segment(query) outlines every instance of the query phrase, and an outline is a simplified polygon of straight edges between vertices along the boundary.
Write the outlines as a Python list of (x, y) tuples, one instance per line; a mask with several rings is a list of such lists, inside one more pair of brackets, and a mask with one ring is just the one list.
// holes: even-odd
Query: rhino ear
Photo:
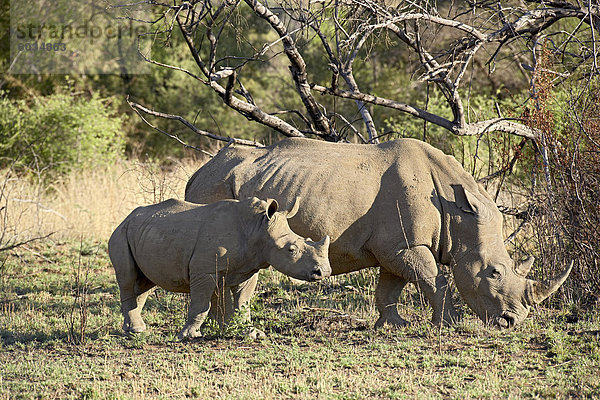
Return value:
[(299, 209), (300, 199), (302, 199), (298, 196), (299, 197), (296, 197), (293, 205), (291, 209), (283, 212), (289, 220), (295, 216)]
[(472, 214), (476, 216), (481, 220), (485, 220), (490, 217), (490, 212), (488, 206), (481, 200), (480, 200), (478, 195), (473, 193), (466, 189), (462, 185), (460, 186), (463, 195), (464, 193), (464, 198), (460, 198), (463, 196), (457, 196), (457, 204), (462, 211), (468, 213)]
[(278, 209), (278, 204), (276, 200), (272, 199), (267, 199), (266, 203), (265, 212), (266, 215), (269, 220), (271, 220)]

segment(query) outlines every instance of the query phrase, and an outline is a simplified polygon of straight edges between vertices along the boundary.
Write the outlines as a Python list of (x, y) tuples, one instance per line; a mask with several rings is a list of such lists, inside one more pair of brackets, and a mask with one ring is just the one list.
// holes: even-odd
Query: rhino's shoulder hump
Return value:
[(273, 145), (266, 147), (255, 147), (244, 145), (238, 145), (234, 144), (220, 150), (216, 156), (225, 160), (236, 160), (241, 159), (256, 158), (261, 156), (267, 152)]
[(188, 210), (192, 208), (196, 208), (204, 206), (204, 204), (198, 204), (185, 201), (173, 198), (171, 198), (162, 202), (163, 207), (170, 210), (175, 211), (173, 212)]
[(265, 207), (266, 201), (259, 199), (255, 197), (248, 197), (240, 200), (228, 199), (222, 200), (223, 205), (227, 207), (237, 207), (238, 213), (240, 213), (239, 217), (240, 216), (251, 217), (264, 214)]
[(386, 142), (379, 145), (380, 148), (394, 153), (399, 156), (401, 152), (406, 158), (410, 155), (409, 159), (417, 162), (420, 161), (428, 164), (431, 168), (441, 172), (446, 171), (458, 178), (461, 177), (464, 179), (473, 180), (472, 176), (465, 171), (460, 163), (452, 156), (445, 153), (441, 150), (425, 142), (418, 139), (408, 138), (404, 138), (398, 140)]
[(172, 198), (165, 200), (160, 203), (158, 203), (165, 207), (176, 207), (185, 205), (187, 203), (184, 201), (173, 198)]
[(445, 153), (431, 145), (421, 140), (412, 138), (403, 138), (385, 142), (383, 142), (377, 145), (378, 148), (385, 151), (397, 152), (401, 152), (422, 153), (430, 157), (446, 157)]
[(324, 143), (323, 141), (306, 138), (288, 137), (290, 138), (285, 138), (267, 147), (268, 149), (272, 149), (295, 148), (307, 147), (318, 146)]

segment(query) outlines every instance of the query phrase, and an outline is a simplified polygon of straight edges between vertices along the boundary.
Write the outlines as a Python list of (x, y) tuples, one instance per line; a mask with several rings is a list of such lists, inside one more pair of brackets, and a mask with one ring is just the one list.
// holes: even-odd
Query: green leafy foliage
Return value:
[(88, 98), (59, 93), (44, 97), (38, 97), (30, 102), (23, 100), (11, 100), (5, 96), (0, 97), (0, 154), (2, 165), (16, 161), (21, 168), (31, 168), (36, 171), (49, 171), (51, 175), (67, 173), (76, 168), (89, 168), (114, 161), (123, 154), (125, 143), (122, 126), (126, 120), (125, 116), (116, 114), (116, 108), (112, 98), (101, 98), (95, 94)]
[[(519, 142), (520, 138), (509, 135), (500, 136), (496, 133), (480, 136), (457, 136), (443, 128), (405, 114), (397, 113), (385, 119), (384, 138), (391, 140), (406, 137), (424, 140), (447, 154), (453, 155), (476, 179), (484, 177), (493, 172), (507, 162), (507, 154), (501, 147), (507, 143), (510, 148)], [(467, 106), (467, 122), (473, 122), (496, 118), (498, 117), (497, 108), (506, 117), (512, 116), (519, 111), (515, 109), (515, 100), (511, 98), (500, 100), (485, 93), (469, 95)], [(431, 89), (427, 100), (417, 101), (416, 106), (452, 121), (452, 113), (446, 100), (439, 91)]]

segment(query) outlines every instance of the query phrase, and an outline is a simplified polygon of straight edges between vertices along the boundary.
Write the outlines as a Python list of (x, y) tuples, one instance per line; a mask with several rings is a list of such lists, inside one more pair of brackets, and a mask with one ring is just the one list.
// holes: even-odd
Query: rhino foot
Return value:
[(182, 341), (185, 340), (201, 338), (202, 336), (200, 330), (193, 327), (184, 327), (181, 332), (177, 335), (178, 339)]
[(377, 321), (374, 326), (375, 330), (386, 325), (390, 326), (394, 328), (402, 328), (410, 325), (410, 322), (406, 320), (399, 316), (392, 316), (394, 317), (386, 316), (387, 317), (381, 316)]
[(132, 334), (137, 334), (146, 331), (146, 326), (144, 322), (140, 323), (142, 324), (136, 324), (134, 325), (125, 323), (123, 326), (123, 330), (127, 333)]
[(262, 330), (252, 327), (254, 328), (250, 328), (245, 334), (245, 337), (251, 340), (256, 340), (266, 338), (266, 334)]

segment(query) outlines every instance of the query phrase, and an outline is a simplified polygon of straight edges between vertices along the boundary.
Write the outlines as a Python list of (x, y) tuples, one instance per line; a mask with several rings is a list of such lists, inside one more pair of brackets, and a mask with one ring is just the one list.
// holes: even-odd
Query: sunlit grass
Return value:
[(81, 170), (51, 182), (30, 178), (24, 178), (7, 170), (0, 171), (0, 183), (7, 183), (1, 191), (7, 200), (5, 214), (7, 219), (5, 223), (12, 233), (23, 240), (52, 234), (53, 239), (78, 238), (107, 240), (116, 226), (136, 207), (154, 203), (170, 198), (183, 199), (185, 185), (190, 176), (202, 164), (197, 161), (185, 160), (180, 162), (176, 162), (168, 168), (161, 168), (153, 163), (144, 163), (136, 161), (121, 161), (113, 165), (91, 170)]
[[(229, 398), (267, 399), (290, 398), (449, 398), (600, 397), (600, 383), (597, 378), (600, 367), (600, 319), (597, 312), (590, 312), (573, 321), (566, 312), (541, 309), (535, 311), (520, 328), (500, 331), (486, 327), (468, 311), (456, 327), (439, 329), (428, 324), (428, 310), (421, 310), (419, 293), (411, 287), (402, 298), (401, 313), (413, 323), (410, 327), (398, 330), (372, 328), (376, 316), (373, 299), (377, 271), (373, 269), (327, 279), (317, 284), (300, 284), (272, 270), (262, 271), (257, 294), (252, 303), (253, 325), (267, 332), (267, 339), (256, 341), (245, 340), (242, 326), (220, 333), (215, 325), (205, 328), (206, 339), (189, 342), (177, 342), (176, 335), (184, 322), (188, 296), (159, 290), (150, 297), (143, 314), (149, 328), (147, 332), (131, 336), (123, 334), (117, 287), (104, 242), (67, 240), (57, 241), (46, 240), (15, 252), (3, 263), (0, 272), (0, 398)], [(79, 332), (84, 323), (83, 340), (73, 340), (69, 331)], [(79, 279), (79, 298), (75, 278), (78, 273), (86, 279)], [(82, 307), (86, 307), (86, 321), (80, 319)]]

